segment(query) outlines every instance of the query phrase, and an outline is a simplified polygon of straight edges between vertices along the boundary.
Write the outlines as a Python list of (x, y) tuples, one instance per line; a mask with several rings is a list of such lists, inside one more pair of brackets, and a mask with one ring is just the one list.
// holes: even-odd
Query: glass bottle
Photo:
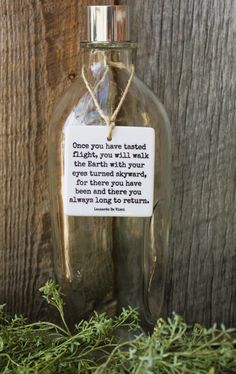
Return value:
[[(63, 205), (63, 186), (65, 174), (64, 158), (65, 154), (65, 128), (69, 126), (106, 126), (94, 103), (82, 77), (77, 78), (61, 98), (56, 106), (50, 123), (48, 139), (49, 175), (54, 252), (54, 263), (56, 279), (61, 286), (66, 297), (67, 312), (72, 321), (87, 317), (94, 310), (100, 311), (105, 310), (109, 313), (119, 313), (123, 307), (131, 306), (139, 309), (144, 328), (149, 328), (161, 312), (164, 290), (169, 228), (170, 190), (170, 127), (165, 109), (148, 87), (135, 75), (116, 119), (115, 126), (143, 126), (155, 128), (155, 171), (154, 206), (152, 216), (147, 218), (129, 217), (81, 217), (65, 215)], [(80, 44), (84, 51), (84, 60), (83, 64), (87, 79), (95, 94), (103, 113), (110, 116), (119, 103), (127, 86), (132, 64), (132, 56), (136, 46), (129, 38), (129, 12), (127, 6), (90, 6), (88, 10), (88, 41)]]

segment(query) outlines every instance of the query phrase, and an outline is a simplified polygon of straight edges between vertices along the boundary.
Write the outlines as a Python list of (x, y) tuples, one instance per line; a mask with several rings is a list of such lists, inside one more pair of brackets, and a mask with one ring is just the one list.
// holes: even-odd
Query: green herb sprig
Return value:
[[(233, 337), (233, 330), (227, 330), (223, 325), (219, 330), (216, 325), (209, 329), (197, 324), (193, 327), (188, 326), (176, 313), (166, 321), (159, 319), (151, 336), (136, 333), (141, 330), (137, 311), (130, 308), (124, 310), (119, 316), (112, 319), (105, 314), (94, 313), (93, 317), (87, 321), (80, 321), (75, 327), (74, 332), (70, 331), (66, 322), (64, 312), (64, 303), (59, 286), (53, 281), (49, 281), (40, 290), (48, 303), (56, 308), (61, 318), (62, 326), (49, 322), (38, 322), (29, 324), (25, 318), (21, 316), (10, 317), (5, 312), (4, 306), (0, 306), (0, 373), (33, 374), (41, 373), (46, 374), (71, 374), (76, 373), (87, 374), (91, 373), (100, 374), (154, 374), (158, 373), (175, 374), (191, 373), (196, 374), (206, 373), (213, 374), (236, 373), (236, 341)], [(117, 331), (130, 331), (134, 338), (125, 340), (120, 338)]]

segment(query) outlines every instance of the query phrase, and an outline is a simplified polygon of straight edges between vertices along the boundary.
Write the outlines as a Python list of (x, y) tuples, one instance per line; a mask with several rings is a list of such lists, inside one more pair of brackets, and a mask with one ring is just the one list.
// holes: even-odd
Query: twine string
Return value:
[(131, 71), (130, 76), (125, 89), (119, 103), (117, 107), (111, 116), (106, 115), (102, 109), (96, 97), (94, 92), (89, 83), (85, 75), (85, 68), (83, 64), (82, 71), (82, 77), (86, 87), (92, 98), (95, 106), (100, 116), (104, 121), (106, 124), (108, 128), (108, 134), (107, 138), (109, 141), (112, 140), (112, 133), (115, 126), (116, 119), (123, 104), (127, 95), (132, 81), (134, 76), (135, 68), (134, 70), (134, 65), (131, 65)]

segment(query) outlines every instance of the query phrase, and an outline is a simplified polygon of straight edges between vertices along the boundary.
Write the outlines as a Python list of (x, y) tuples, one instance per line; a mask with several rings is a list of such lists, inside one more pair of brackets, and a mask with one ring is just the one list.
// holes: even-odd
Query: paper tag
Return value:
[(112, 141), (107, 141), (107, 126), (68, 126), (65, 130), (65, 164), (64, 181), (63, 185), (64, 213), (69, 216), (91, 216), (148, 217), (152, 215), (153, 207), (154, 181), (155, 139), (155, 134), (154, 129), (142, 127), (114, 127)]

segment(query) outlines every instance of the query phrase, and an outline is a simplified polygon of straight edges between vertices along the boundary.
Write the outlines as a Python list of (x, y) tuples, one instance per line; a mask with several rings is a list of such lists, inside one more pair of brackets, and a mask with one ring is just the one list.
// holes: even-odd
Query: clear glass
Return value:
[[(61, 285), (66, 298), (67, 312), (72, 321), (87, 317), (93, 310), (106, 311), (111, 314), (119, 313), (123, 307), (131, 306), (139, 309), (144, 329), (150, 329), (153, 322), (159, 317), (163, 300), (169, 228), (170, 192), (171, 183), (170, 178), (170, 127), (166, 113), (162, 105), (148, 87), (135, 76), (130, 87), (129, 91), (116, 120), (116, 126), (146, 126), (155, 128), (156, 138), (155, 190), (155, 204), (152, 218), (141, 218), (73, 217), (64, 215), (63, 208), (64, 147), (64, 134), (65, 124), (71, 116), (76, 117), (77, 126), (101, 126), (105, 125), (96, 109), (93, 101), (81, 77), (75, 80), (59, 101), (54, 111), (49, 128), (49, 173), (52, 217), (54, 241), (54, 262), (57, 281)], [(95, 93), (102, 110), (108, 115), (112, 114), (119, 102), (129, 79), (132, 60), (133, 45), (128, 43), (117, 45), (93, 45), (85, 44), (84, 57), (84, 64), (86, 76)]]

